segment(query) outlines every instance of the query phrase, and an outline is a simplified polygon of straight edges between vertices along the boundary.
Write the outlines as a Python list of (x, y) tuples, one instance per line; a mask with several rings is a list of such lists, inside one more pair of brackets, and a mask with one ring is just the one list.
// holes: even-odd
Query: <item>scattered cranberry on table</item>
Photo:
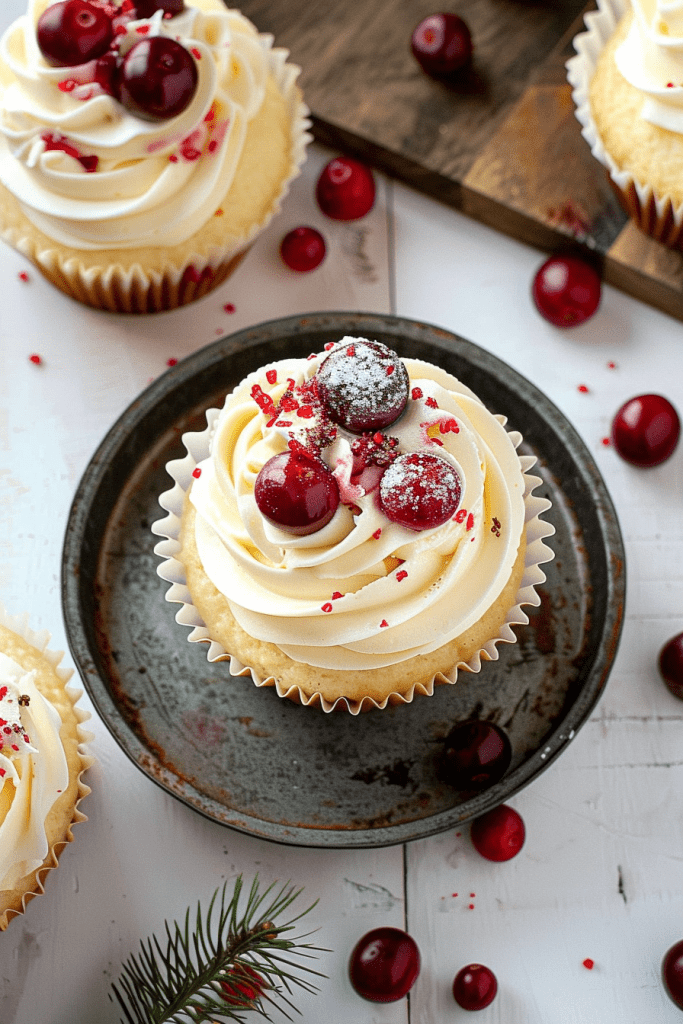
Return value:
[(683, 1011), (683, 940), (679, 940), (669, 949), (662, 962), (662, 978), (665, 989), (672, 1000)]
[(518, 812), (508, 805), (502, 804), (474, 820), (471, 826), (471, 840), (478, 853), (487, 859), (496, 862), (503, 862), (515, 857), (523, 847), (525, 839), (525, 825)]
[(259, 510), (264, 517), (284, 531), (296, 535), (306, 535), (318, 531), (331, 520), (339, 504), (339, 493), (337, 481), (323, 461), (304, 452), (287, 450), (270, 458), (261, 469), (255, 481), (254, 497)]
[(451, 729), (445, 739), (441, 767), (441, 776), (448, 783), (459, 789), (482, 788), (492, 785), (501, 779), (511, 763), (512, 751), (510, 740), (504, 730), (494, 723), (475, 719), (458, 723)]
[(45, 60), (52, 66), (63, 67), (79, 66), (101, 56), (108, 50), (113, 38), (113, 27), (112, 20), (105, 11), (82, 0), (63, 0), (46, 9), (38, 18), (36, 32), (38, 45)]
[(356, 945), (350, 957), (349, 974), (352, 985), (358, 994), (369, 1001), (386, 1003), (396, 1001), (404, 997), (412, 987), (420, 972), (420, 954), (415, 940), (403, 930), (391, 927), (379, 927), (365, 934)]
[(411, 38), (411, 48), (413, 55), (424, 71), (433, 77), (444, 78), (451, 76), (467, 67), (471, 63), (473, 48), (470, 29), (462, 18), (452, 13), (435, 13), (422, 20), (414, 29)]
[(680, 434), (680, 421), (677, 411), (667, 399), (657, 394), (643, 394), (630, 399), (617, 412), (612, 425), (612, 441), (618, 453), (628, 462), (639, 467), (647, 468), (659, 465), (671, 456), (678, 442)]
[(198, 73), (194, 58), (186, 48), (171, 38), (160, 36), (143, 38), (126, 53), (117, 74), (118, 93), (121, 103), (130, 111), (140, 118), (151, 121), (165, 120), (177, 115), (188, 107), (197, 89)]
[(280, 250), (281, 256), (286, 265), (296, 272), (308, 272), (319, 266), (325, 257), (326, 253), (326, 246), (322, 234), (314, 228), (306, 226), (299, 226), (286, 234), (281, 243)]
[(368, 167), (354, 159), (340, 156), (330, 161), (323, 169), (319, 177), (316, 188), (316, 197), (321, 210), (330, 218), (343, 221), (355, 220), (364, 216), (371, 210), (375, 200), (375, 185), (372, 173)]
[(497, 980), (493, 972), (487, 967), (481, 964), (473, 963), (462, 968), (455, 977), (453, 984), (453, 995), (455, 1000), (462, 1009), (473, 1011), (484, 1009), (492, 1002), (496, 995), (498, 989)]
[(601, 282), (599, 274), (587, 263), (577, 257), (568, 255), (562, 256), (556, 255), (546, 260), (536, 273), (532, 286), (532, 295), (539, 312), (550, 322), (556, 326), (566, 328), (580, 325), (589, 319), (597, 310), (601, 297)]
[(658, 665), (660, 673), (667, 687), (673, 695), (683, 700), (683, 632), (673, 637), (664, 645), (659, 654)]

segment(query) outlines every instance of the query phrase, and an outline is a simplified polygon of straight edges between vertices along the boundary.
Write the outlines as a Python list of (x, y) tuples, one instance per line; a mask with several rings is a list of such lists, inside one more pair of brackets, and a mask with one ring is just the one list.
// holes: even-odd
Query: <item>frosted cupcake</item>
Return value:
[(643, 231), (666, 245), (681, 248), (683, 243), (683, 3), (678, 0), (632, 0), (598, 0), (598, 10), (586, 16), (587, 31), (578, 36), (574, 44), (578, 54), (567, 65), (582, 132), (597, 159), (608, 169), (613, 186), (630, 216)]
[(45, 875), (58, 864), (58, 857), (64, 845), (72, 841), (72, 825), (86, 819), (77, 806), (89, 790), (80, 776), (92, 761), (84, 748), (89, 736), (82, 730), (82, 722), (89, 716), (75, 706), (79, 694), (66, 685), (71, 673), (58, 665), (62, 656), (48, 650), (49, 635), (32, 632), (24, 620), (9, 616), (0, 604), (0, 930), (5, 930), (12, 917), (23, 912), (29, 900), (42, 892)]
[(528, 621), (520, 606), (539, 603), (533, 587), (545, 578), (538, 565), (553, 556), (542, 540), (554, 530), (538, 518), (549, 503), (531, 495), (538, 480), (527, 473), (534, 460), (516, 454), (521, 435), (509, 432), (466, 386), (434, 365), (399, 357), (378, 342), (346, 337), (329, 350), (306, 359), (282, 360), (249, 375), (228, 397), (222, 410), (209, 410), (207, 431), (183, 436), (189, 455), (167, 466), (177, 485), (160, 499), (170, 515), (153, 529), (169, 539), (156, 546), (167, 559), (158, 572), (173, 584), (167, 598), (183, 602), (177, 621), (194, 626), (190, 639), (210, 642), (209, 659), (231, 658), (232, 674), (249, 671), (258, 685), (276, 685), (278, 694), (329, 710), (340, 705), (352, 711), (412, 700), (416, 693), (431, 694), (436, 683), (456, 682), (458, 667), (478, 672), (482, 659), (497, 658), (496, 642), (516, 640), (511, 625)]
[(86, 304), (113, 311), (144, 312), (174, 308), (198, 298), (225, 280), (275, 213), (305, 158), (307, 113), (296, 84), (298, 68), (240, 13), (216, 0), (59, 0), (29, 0), (28, 13), (13, 23), (0, 41), (0, 230), (4, 239), (25, 254), (54, 285)]

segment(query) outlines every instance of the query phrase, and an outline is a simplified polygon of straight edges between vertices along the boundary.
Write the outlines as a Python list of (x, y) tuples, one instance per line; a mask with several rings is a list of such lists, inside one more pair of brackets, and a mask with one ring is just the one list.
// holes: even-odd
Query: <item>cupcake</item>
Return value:
[(13, 916), (23, 913), (29, 900), (42, 893), (45, 875), (58, 864), (58, 857), (65, 844), (73, 841), (72, 825), (86, 819), (77, 805), (90, 790), (82, 781), (82, 772), (92, 763), (83, 746), (89, 738), (80, 724), (89, 716), (75, 706), (79, 693), (66, 685), (71, 673), (60, 666), (61, 655), (48, 651), (49, 634), (34, 634), (22, 619), (10, 617), (0, 604), (0, 930), (5, 930)]
[(374, 340), (347, 337), (311, 358), (277, 361), (248, 376), (227, 398), (222, 410), (209, 410), (206, 431), (183, 436), (188, 455), (167, 465), (176, 486), (160, 498), (169, 517), (155, 524), (154, 532), (168, 538), (155, 549), (166, 558), (158, 573), (172, 584), (167, 599), (183, 603), (177, 621), (194, 627), (189, 640), (209, 641), (209, 660), (230, 657), (232, 674), (251, 673), (257, 685), (274, 685), (279, 695), (307, 704), (358, 711), (412, 700), (416, 694), (432, 694), (436, 683), (455, 683), (459, 667), (478, 672), (482, 659), (497, 659), (496, 642), (516, 640), (511, 625), (528, 621), (519, 605), (539, 603), (534, 587), (545, 578), (538, 565), (553, 556), (542, 540), (554, 531), (538, 517), (550, 504), (531, 495), (539, 480), (527, 474), (535, 459), (517, 455), (521, 435), (506, 432), (501, 418), (491, 414), (467, 386), (433, 364), (405, 359)]
[(305, 157), (307, 112), (296, 84), (298, 68), (239, 12), (216, 0), (60, 0), (29, 0), (28, 13), (15, 21), (0, 40), (0, 230), (5, 241), (24, 253), (53, 284), (77, 300), (101, 309), (125, 312), (149, 312), (176, 308), (205, 294), (226, 279), (276, 212)]
[(646, 234), (671, 247), (682, 248), (683, 212), (683, 8), (677, 3), (634, 1), (632, 6), (625, 0), (598, 0), (598, 11), (585, 16), (588, 31), (578, 36), (574, 43), (577, 54), (567, 65), (579, 122), (595, 157), (608, 169), (612, 185), (629, 215)]

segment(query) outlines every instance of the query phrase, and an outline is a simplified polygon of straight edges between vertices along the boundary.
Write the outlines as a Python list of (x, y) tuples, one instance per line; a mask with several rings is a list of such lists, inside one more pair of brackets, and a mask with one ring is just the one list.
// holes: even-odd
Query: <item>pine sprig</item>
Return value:
[(312, 958), (323, 949), (302, 941), (308, 934), (285, 937), (316, 904), (282, 922), (278, 920), (304, 890), (287, 885), (276, 891), (276, 882), (261, 891), (256, 877), (252, 883), (244, 908), (240, 906), (243, 890), (242, 877), (238, 876), (230, 899), (226, 902), (227, 883), (215, 891), (205, 914), (199, 903), (192, 923), (189, 907), (182, 924), (165, 922), (166, 947), (154, 936), (140, 943), (140, 953), (131, 955), (124, 965), (118, 983), (112, 985), (111, 1000), (116, 999), (123, 1011), (125, 1024), (205, 1024), (223, 1021), (245, 1021), (243, 1010), (256, 1010), (268, 1020), (268, 1005), (278, 1008), (290, 1020), (287, 1008), (299, 1013), (290, 997), (296, 987), (310, 993), (318, 989), (309, 976), (325, 977), (321, 973), (300, 962), (293, 963), (291, 957)]

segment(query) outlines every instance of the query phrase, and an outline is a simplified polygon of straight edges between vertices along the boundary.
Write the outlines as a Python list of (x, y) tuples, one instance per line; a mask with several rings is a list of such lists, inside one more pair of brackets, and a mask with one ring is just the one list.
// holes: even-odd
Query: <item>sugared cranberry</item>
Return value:
[(683, 940), (679, 940), (669, 949), (662, 962), (662, 978), (665, 989), (672, 1000), (679, 1008), (683, 1010)]
[(297, 535), (305, 535), (318, 531), (331, 520), (339, 504), (339, 493), (337, 481), (323, 462), (304, 451), (288, 451), (272, 456), (264, 465), (256, 478), (254, 495), (257, 506), (264, 517), (284, 531)]
[(399, 456), (385, 471), (380, 482), (380, 505), (384, 513), (391, 521), (415, 531), (438, 527), (452, 517), (457, 510), (461, 494), (460, 478), (454, 468), (442, 458), (426, 452), (412, 452)]
[(186, 48), (174, 40), (163, 36), (142, 39), (129, 50), (124, 58), (119, 71), (118, 80), (119, 97), (124, 106), (134, 114), (146, 120), (155, 121), (166, 120), (179, 114), (189, 105), (196, 91), (198, 76), (195, 60)]
[(231, 1006), (236, 1006), (244, 1008), (253, 1008), (262, 994), (265, 986), (264, 978), (249, 965), (238, 963), (226, 979), (220, 982), (222, 990), (221, 997), (225, 1003)]
[(316, 193), (317, 201), (323, 213), (336, 220), (347, 221), (358, 219), (366, 215), (373, 206), (375, 198), (375, 185), (372, 173), (368, 167), (356, 160), (345, 157), (337, 157), (329, 162), (322, 171), (317, 182)]
[(357, 993), (366, 999), (375, 1002), (393, 1002), (405, 996), (414, 984), (420, 969), (420, 954), (415, 940), (403, 930), (391, 927), (379, 927), (369, 932), (360, 939), (352, 952), (349, 965), (350, 980)]
[(151, 18), (156, 11), (160, 10), (171, 17), (183, 12), (185, 8), (184, 0), (134, 0), (134, 4), (137, 16), (142, 19)]
[(588, 264), (574, 256), (553, 256), (542, 265), (535, 275), (532, 288), (532, 294), (538, 310), (549, 322), (559, 327), (570, 327), (578, 325), (589, 319), (596, 311), (599, 305), (601, 296), (601, 282), (598, 273)]
[(666, 398), (657, 394), (643, 394), (630, 399), (619, 409), (612, 423), (612, 441), (619, 454), (629, 463), (644, 468), (658, 465), (670, 457), (677, 445), (680, 434), (680, 420), (675, 408)]
[(422, 20), (413, 31), (411, 38), (411, 49), (414, 56), (425, 72), (434, 77), (448, 77), (461, 70), (470, 64), (473, 50), (471, 32), (465, 21), (454, 13), (435, 13)]
[(113, 28), (112, 21), (105, 11), (83, 0), (62, 0), (46, 9), (37, 20), (36, 32), (38, 45), (45, 60), (52, 66), (64, 67), (77, 66), (99, 57), (107, 51), (113, 38)]
[(409, 390), (409, 378), (405, 366), (395, 352), (378, 342), (355, 339), (337, 345), (321, 363), (317, 376), (319, 392), (330, 419), (356, 434), (382, 430), (397, 420), (406, 406)]
[(306, 226), (300, 226), (287, 233), (281, 242), (280, 251), (283, 261), (293, 270), (300, 272), (308, 272), (320, 265), (326, 255), (326, 248), (324, 239), (320, 232), (314, 228)]
[(457, 724), (450, 731), (445, 739), (442, 761), (441, 774), (445, 781), (459, 789), (482, 788), (494, 784), (505, 774), (511, 762), (512, 752), (510, 741), (506, 733), (498, 726), (492, 722), (477, 720), (469, 720)]
[(471, 827), (471, 839), (476, 850), (484, 857), (492, 861), (499, 862), (509, 860), (519, 853), (525, 841), (525, 825), (518, 812), (508, 805), (502, 804), (474, 820)]
[(670, 639), (662, 648), (659, 655), (658, 664), (660, 673), (667, 687), (674, 696), (683, 699), (683, 632)]
[(489, 968), (481, 964), (473, 963), (462, 968), (455, 977), (453, 984), (453, 995), (455, 1000), (461, 1008), (470, 1011), (480, 1010), (488, 1006), (496, 996), (498, 987), (495, 975)]

